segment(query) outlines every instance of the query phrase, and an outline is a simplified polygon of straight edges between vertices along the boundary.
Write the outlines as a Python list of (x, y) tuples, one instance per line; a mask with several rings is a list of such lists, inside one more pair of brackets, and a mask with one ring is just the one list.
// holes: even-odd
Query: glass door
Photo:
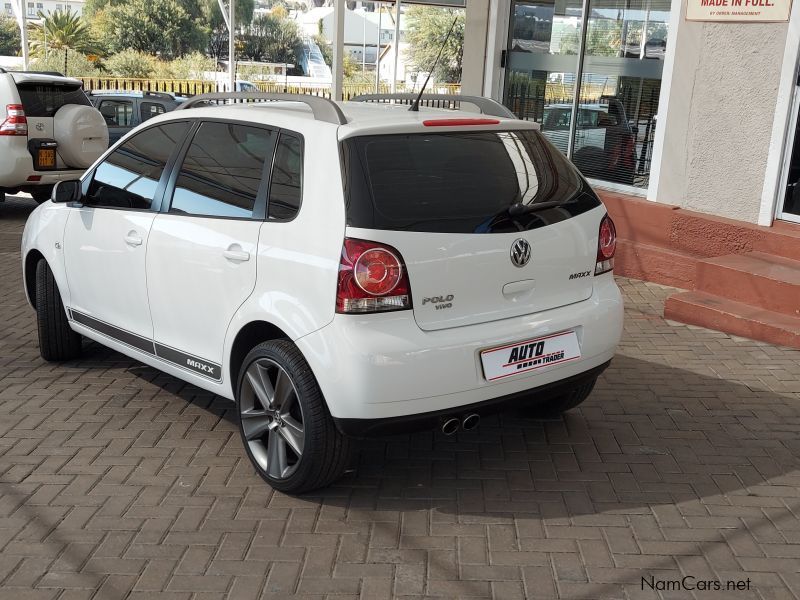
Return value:
[[(785, 186), (782, 196), (779, 200), (777, 218), (783, 220), (800, 223), (800, 120), (797, 115), (800, 110), (800, 85), (795, 87), (793, 102), (790, 134), (786, 150), (786, 158), (784, 166), (784, 176)], [(800, 77), (797, 82), (800, 84)]]
[(506, 71), (504, 97), (505, 104), (521, 119), (532, 120), (541, 124), (551, 142), (567, 155), (577, 69), (577, 57), (582, 15), (582, 0), (513, 0), (506, 60)]
[(645, 189), (649, 182), (650, 162), (671, 4), (668, 0), (513, 0), (506, 54), (505, 103), (519, 118), (541, 122), (543, 134), (573, 161), (588, 178)]

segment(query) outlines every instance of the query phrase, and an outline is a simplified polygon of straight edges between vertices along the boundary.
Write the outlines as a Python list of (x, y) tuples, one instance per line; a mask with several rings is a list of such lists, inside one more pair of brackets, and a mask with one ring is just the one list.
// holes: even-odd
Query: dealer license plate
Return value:
[(507, 345), (500, 347), (483, 350), (480, 354), (485, 378), (490, 381), (562, 363), (580, 358), (580, 349), (575, 331), (570, 331)]
[(52, 168), (56, 166), (56, 158), (54, 149), (38, 149), (38, 166), (46, 168)]

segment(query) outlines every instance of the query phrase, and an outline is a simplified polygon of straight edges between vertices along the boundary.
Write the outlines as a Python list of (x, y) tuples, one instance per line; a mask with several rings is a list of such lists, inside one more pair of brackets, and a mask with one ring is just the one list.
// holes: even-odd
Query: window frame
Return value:
[(122, 98), (116, 98), (112, 97), (110, 98), (103, 98), (98, 102), (97, 109), (102, 114), (101, 109), (105, 103), (111, 104), (114, 103), (118, 106), (121, 105), (125, 105), (129, 106), (131, 110), (130, 115), (130, 119), (131, 123), (128, 125), (124, 125), (117, 123), (114, 125), (108, 125), (108, 127), (127, 129), (132, 129), (137, 125), (136, 112), (136, 103), (134, 99)]
[[(301, 149), (304, 158), (304, 139), (301, 133), (266, 124), (234, 119), (216, 118), (193, 119), (194, 124), (189, 131), (172, 166), (168, 182), (164, 192), (160, 212), (191, 218), (268, 222), (289, 222), (287, 221), (267, 218), (269, 193), (277, 146), (281, 135), (285, 132), (298, 138), (301, 143)], [(263, 172), (251, 217), (243, 217), (178, 213), (170, 213), (174, 194), (178, 177), (188, 151), (200, 128), (205, 123), (220, 123), (237, 125), (259, 129), (275, 133), (275, 139), (269, 154), (265, 159)], [(301, 206), (302, 204), (302, 172), (301, 174)]]
[[(139, 124), (143, 123), (168, 112), (170, 112), (167, 108), (165, 104), (162, 102), (155, 101), (151, 99), (147, 99), (141, 98), (137, 104), (137, 115)], [(143, 112), (146, 105), (150, 105), (159, 106), (163, 109), (163, 112), (160, 112), (145, 119)]]
[[(101, 157), (81, 178), (81, 189), (82, 199), (80, 208), (85, 208), (134, 212), (161, 212), (165, 199), (165, 194), (170, 177), (179, 154), (180, 149), (184, 147), (186, 138), (193, 130), (193, 124), (192, 119), (177, 119), (151, 124), (138, 131), (133, 135), (125, 137), (111, 147)], [(166, 162), (157, 186), (152, 203), (148, 209), (93, 205), (85, 202), (90, 186), (94, 179), (97, 168), (107, 161), (110, 156), (129, 141), (152, 129), (177, 123), (184, 123), (188, 125), (183, 138), (177, 142)]]
[[(265, 222), (284, 223), (291, 222), (297, 218), (302, 208), (304, 193), (305, 155), (305, 147), (303, 135), (298, 132), (286, 129), (278, 128), (279, 135), (276, 141), (270, 166), (269, 173), (269, 179), (267, 188), (265, 218)], [(301, 161), (300, 162), (300, 201), (293, 217), (286, 219), (273, 219), (269, 218), (269, 207), (272, 185), (272, 178), (275, 166), (275, 162), (278, 146), (283, 135), (297, 139), (300, 144)]]

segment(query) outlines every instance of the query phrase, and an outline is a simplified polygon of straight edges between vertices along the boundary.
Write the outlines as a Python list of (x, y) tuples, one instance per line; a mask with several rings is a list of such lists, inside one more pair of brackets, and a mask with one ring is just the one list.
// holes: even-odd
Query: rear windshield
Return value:
[[(563, 220), (597, 207), (599, 201), (575, 168), (538, 131), (526, 131), (382, 135), (351, 138), (343, 142), (343, 160), (348, 222), (349, 226), (378, 229), (454, 233), (502, 233), (531, 229)], [(543, 210), (510, 216), (507, 209), (514, 204), (530, 205), (545, 202), (553, 207)]]
[(40, 83), (22, 83), (17, 86), (26, 116), (31, 117), (53, 117), (62, 106), (69, 104), (75, 104), (91, 106), (90, 102), (80, 86), (72, 85), (60, 85)]

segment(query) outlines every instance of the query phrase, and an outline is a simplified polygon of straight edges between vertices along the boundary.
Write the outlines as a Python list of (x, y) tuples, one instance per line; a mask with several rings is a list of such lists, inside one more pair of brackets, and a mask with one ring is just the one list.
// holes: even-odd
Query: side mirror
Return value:
[(66, 181), (61, 181), (56, 183), (51, 194), (51, 200), (55, 203), (68, 203), (81, 201), (81, 182), (78, 180), (68, 180)]

